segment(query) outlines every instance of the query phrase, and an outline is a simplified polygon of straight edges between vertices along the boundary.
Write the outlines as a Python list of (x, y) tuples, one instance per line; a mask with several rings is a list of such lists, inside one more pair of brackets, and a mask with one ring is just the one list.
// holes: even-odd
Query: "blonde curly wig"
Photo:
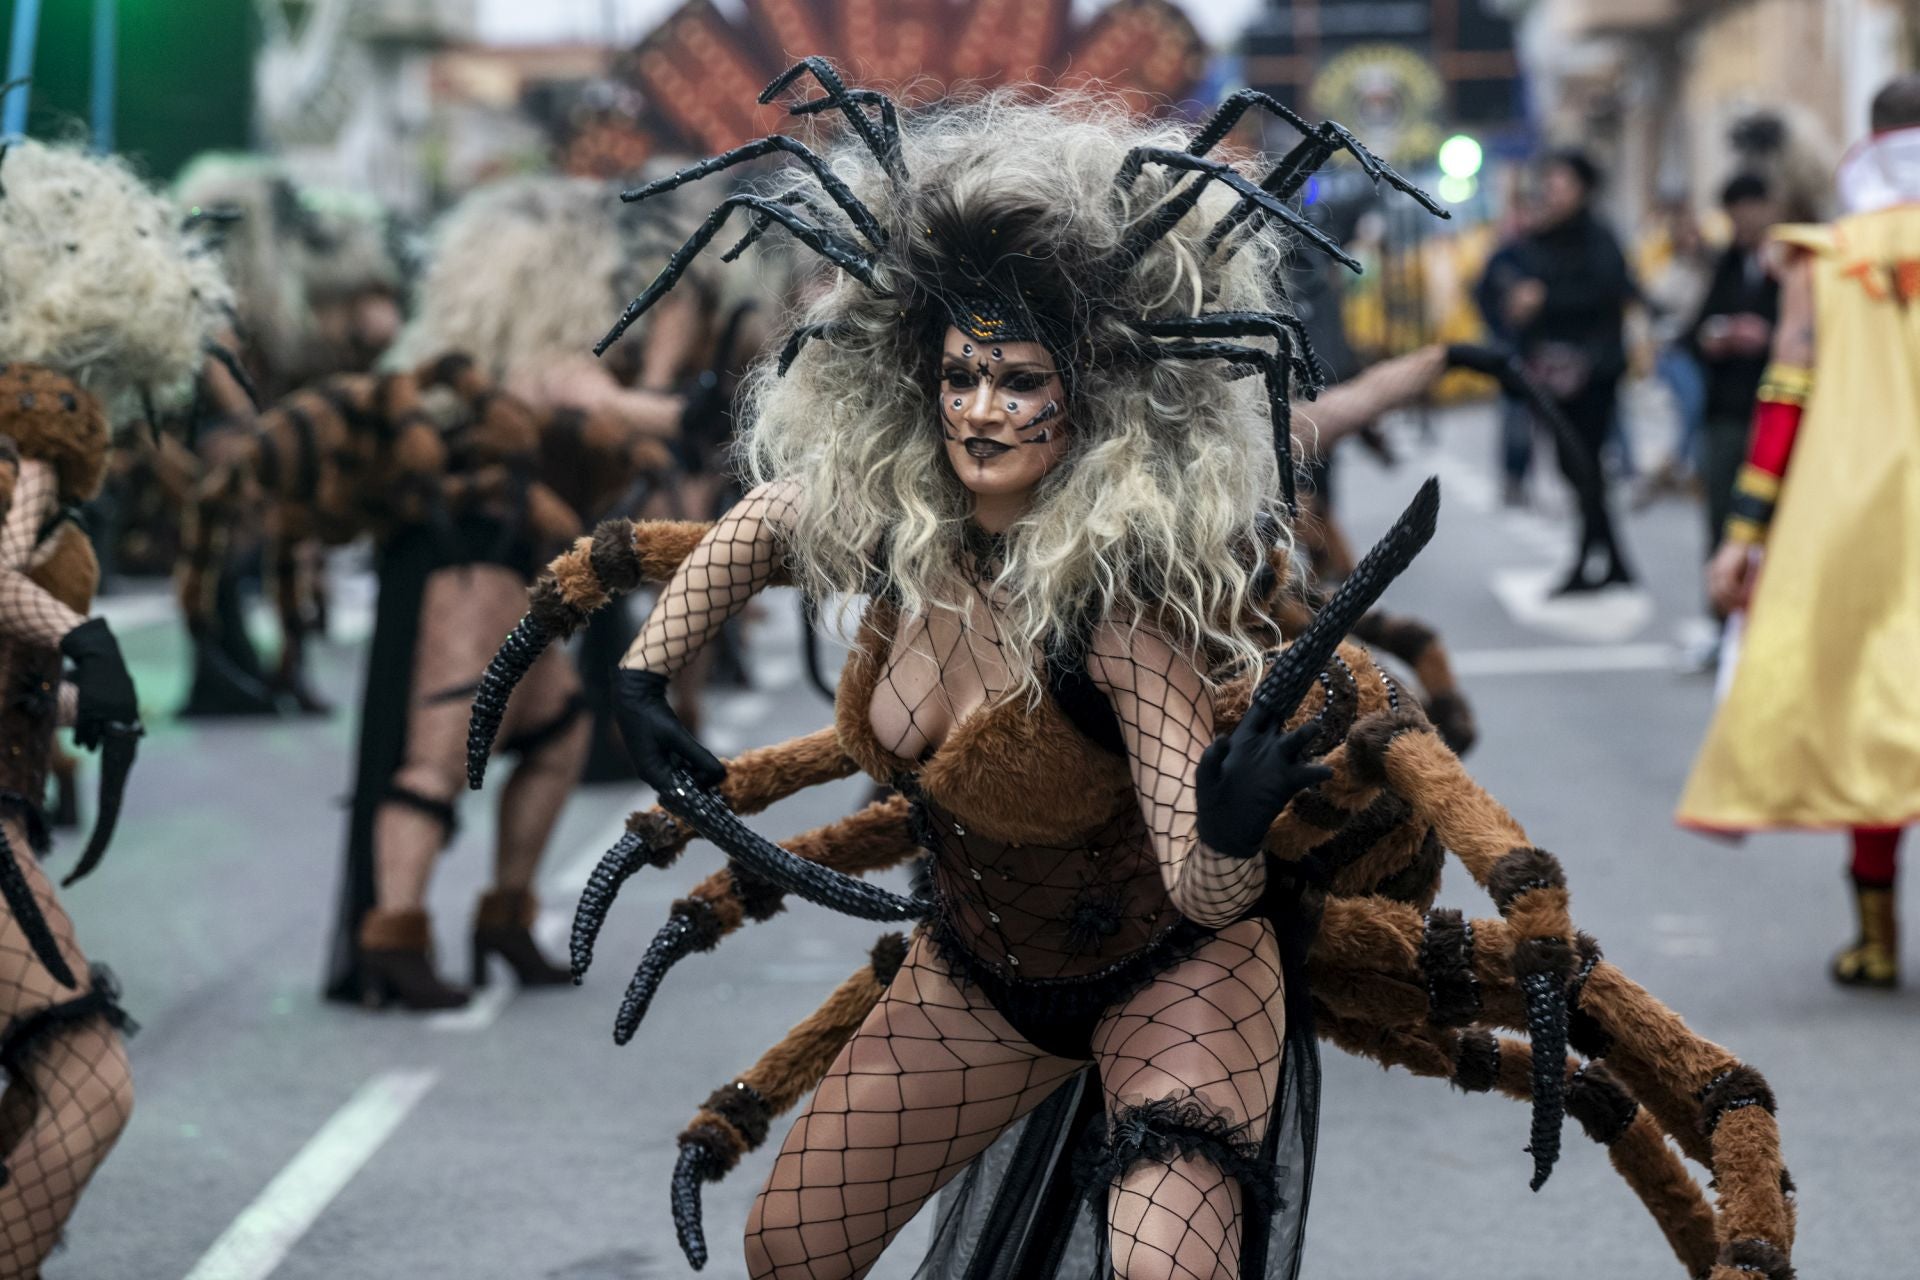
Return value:
[(146, 185), (118, 158), (93, 156), (75, 147), (15, 139), (0, 166), (0, 359), (39, 363), (68, 374), (118, 412), (129, 410), (137, 393), (165, 399), (186, 389), (204, 359), (204, 345), (222, 322), (233, 297), (217, 266), (181, 228), (181, 210)]
[[(1129, 271), (1103, 279), (1102, 265), (1140, 218), (1174, 188), (1177, 176), (1151, 167), (1125, 192), (1114, 178), (1132, 147), (1185, 148), (1179, 126), (1136, 119), (1115, 98), (1062, 94), (1042, 104), (1005, 92), (901, 121), (909, 179), (891, 183), (870, 151), (850, 139), (829, 152), (828, 161), (888, 232), (888, 247), (875, 255), (878, 292), (845, 275), (835, 276), (788, 326), (828, 325), (783, 375), (766, 362), (750, 378), (742, 459), (755, 482), (789, 482), (803, 497), (790, 534), (795, 573), (816, 592), (861, 592), (883, 571), (908, 613), (964, 609), (969, 596), (962, 555), (971, 498), (946, 460), (937, 423), (935, 378), (946, 313), (923, 304), (924, 238), (956, 226), (993, 247), (1020, 290), (1070, 321), (1075, 339), (1055, 349), (1068, 380), (1067, 455), (1039, 488), (1028, 512), (1008, 530), (998, 582), (1002, 632), (1017, 653), (1085, 643), (1091, 625), (1150, 626), (1212, 663), (1255, 658), (1270, 634), (1253, 585), (1283, 512), (1270, 418), (1258, 378), (1236, 378), (1226, 363), (1157, 361), (1127, 322), (1217, 311), (1282, 312), (1283, 234), (1256, 221), (1231, 252), (1206, 252), (1206, 233), (1237, 201), (1218, 185)], [(803, 172), (783, 173), (768, 195), (806, 191), (816, 207), (827, 204)], [(1035, 697), (1039, 686), (1030, 671), (1019, 691)]]
[[(397, 357), (402, 364), (454, 350), (466, 353), (498, 380), (507, 380), (552, 359), (587, 355), (605, 327), (605, 315), (656, 270), (686, 233), (676, 219), (678, 203), (669, 199), (643, 206), (622, 206), (616, 186), (583, 178), (534, 175), (510, 178), (479, 188), (446, 213), (432, 231), (427, 268), (417, 286), (415, 314), (401, 340)], [(711, 289), (711, 280), (704, 275), (693, 282), (696, 288)]]

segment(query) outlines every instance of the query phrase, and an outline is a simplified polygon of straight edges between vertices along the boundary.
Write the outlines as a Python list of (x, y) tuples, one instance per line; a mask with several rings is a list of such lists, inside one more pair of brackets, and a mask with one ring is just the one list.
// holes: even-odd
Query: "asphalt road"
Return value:
[[(802, 906), (678, 968), (634, 1044), (616, 1049), (609, 1034), (620, 989), (671, 900), (717, 860), (698, 846), (674, 872), (636, 877), (621, 895), (585, 988), (492, 997), (465, 1016), (428, 1020), (328, 1006), (317, 995), (341, 845), (350, 738), (349, 716), (265, 724), (184, 724), (160, 714), (178, 701), (180, 643), (162, 608), (136, 600), (117, 604), (152, 723), (115, 854), (67, 899), (89, 952), (117, 969), (144, 1031), (132, 1044), (138, 1099), (134, 1121), (82, 1204), (48, 1280), (599, 1279), (688, 1275), (671, 1239), (666, 1192), (676, 1133), (709, 1090), (744, 1067), (860, 962), (877, 929)], [(1441, 420), (1432, 450), (1414, 443), (1396, 472), (1346, 458), (1339, 493), (1356, 540), (1381, 529), (1429, 469), (1447, 483), (1441, 532), (1391, 602), (1440, 625), (1465, 671), (1484, 734), (1470, 767), (1569, 868), (1576, 917), (1629, 973), (1768, 1074), (1778, 1093), (1787, 1154), (1800, 1189), (1799, 1274), (1820, 1277), (1912, 1274), (1904, 1219), (1920, 1186), (1920, 1120), (1911, 1101), (1920, 1059), (1920, 996), (1841, 993), (1824, 978), (1826, 955), (1849, 931), (1837, 837), (1769, 837), (1732, 848), (1677, 831), (1669, 816), (1711, 702), (1710, 681), (1670, 670), (1666, 645), (1696, 605), (1697, 514), (1674, 502), (1632, 515), (1629, 534), (1651, 594), (1567, 614), (1537, 607), (1535, 585), (1565, 547), (1558, 517), (1501, 513), (1491, 501), (1491, 414), (1470, 410)], [(1330, 1054), (1307, 1274), (1320, 1280), (1568, 1280), (1680, 1274), (1650, 1221), (1603, 1158), (1570, 1124), (1562, 1166), (1541, 1194), (1529, 1194), (1525, 1110)], [(779, 740), (825, 724), (827, 706), (796, 677), (789, 601), (773, 600), (757, 648), (760, 688), (719, 698), (708, 737), (724, 750)], [(548, 928), (564, 928), (572, 897), (637, 792), (605, 787), (584, 791), (569, 809), (545, 870)], [(432, 890), (440, 943), (449, 970), (464, 969), (464, 926), (487, 869), (492, 814), (475, 798)], [(737, 1232), (777, 1141), (706, 1195), (716, 1277), (743, 1276)], [(851, 781), (788, 802), (759, 823), (788, 834), (847, 812), (862, 788)], [(346, 640), (321, 651), (319, 683), (345, 707), (357, 697), (359, 649)], [(908, 1276), (915, 1257), (911, 1230), (874, 1274)], [(1482, 915), (1490, 908), (1455, 869), (1445, 899)]]

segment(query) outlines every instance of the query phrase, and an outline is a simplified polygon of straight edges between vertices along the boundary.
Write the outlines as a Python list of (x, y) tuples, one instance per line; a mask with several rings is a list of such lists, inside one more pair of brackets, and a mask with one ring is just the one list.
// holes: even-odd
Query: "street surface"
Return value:
[[(801, 905), (678, 966), (632, 1046), (610, 1042), (618, 994), (672, 900), (718, 863), (710, 847), (695, 846), (677, 869), (630, 880), (613, 912), (585, 987), (515, 995), (503, 974), (469, 1012), (426, 1019), (322, 1004), (318, 992), (340, 854), (361, 650), (348, 636), (319, 650), (319, 682), (341, 708), (329, 719), (211, 724), (174, 721), (183, 668), (179, 630), (164, 604), (133, 596), (114, 605), (151, 725), (113, 855), (66, 899), (89, 954), (117, 969), (143, 1031), (131, 1044), (139, 1100), (131, 1126), (82, 1204), (47, 1280), (603, 1280), (690, 1275), (673, 1242), (666, 1196), (676, 1134), (709, 1091), (741, 1070), (863, 961), (878, 928)], [(1736, 848), (1677, 831), (1669, 817), (1711, 703), (1711, 678), (1676, 674), (1669, 655), (1675, 630), (1697, 612), (1697, 509), (1671, 500), (1630, 517), (1631, 550), (1651, 587), (1647, 597), (1568, 610), (1540, 606), (1537, 582), (1560, 564), (1568, 542), (1555, 478), (1536, 475), (1544, 516), (1497, 509), (1491, 411), (1437, 416), (1431, 451), (1409, 430), (1401, 467), (1386, 473), (1356, 452), (1342, 458), (1339, 498), (1356, 543), (1377, 534), (1429, 471), (1447, 486), (1439, 536), (1388, 601), (1443, 628), (1480, 720), (1472, 771), (1569, 870), (1576, 918), (1628, 973), (1766, 1073), (1778, 1093), (1786, 1152), (1800, 1190), (1799, 1274), (1815, 1278), (1913, 1274), (1908, 1231), (1920, 1144), (1920, 994), (1856, 995), (1830, 986), (1824, 964), (1850, 931), (1840, 837), (1765, 837)], [(1648, 1216), (1572, 1122), (1559, 1169), (1541, 1194), (1529, 1194), (1526, 1109), (1329, 1053), (1306, 1276), (1319, 1280), (1608, 1280), (1681, 1274)], [(799, 676), (791, 599), (771, 596), (756, 644), (759, 688), (715, 697), (704, 736), (724, 753), (825, 725), (828, 706)], [(577, 891), (640, 790), (603, 786), (583, 791), (569, 809), (543, 872), (547, 941), (558, 947)], [(432, 893), (443, 970), (464, 975), (466, 925), (490, 861), (491, 797), (470, 797)], [(744, 1277), (738, 1231), (785, 1124), (765, 1148), (705, 1195), (714, 1278)], [(799, 797), (754, 822), (768, 834), (791, 834), (849, 812), (865, 785), (857, 779)], [(1485, 916), (1492, 908), (1455, 866), (1443, 900)], [(873, 1274), (911, 1275), (920, 1234), (912, 1228)], [(349, 597), (341, 631), (366, 628)]]

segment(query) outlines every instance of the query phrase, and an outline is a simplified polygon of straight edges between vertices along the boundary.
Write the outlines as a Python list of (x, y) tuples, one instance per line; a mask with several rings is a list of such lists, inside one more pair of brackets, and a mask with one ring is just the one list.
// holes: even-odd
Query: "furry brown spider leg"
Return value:
[(701, 1218), (699, 1183), (719, 1181), (747, 1153), (757, 1149), (767, 1138), (772, 1122), (818, 1085), (840, 1051), (876, 1006), (905, 959), (907, 944), (902, 934), (883, 934), (872, 950), (870, 964), (847, 979), (816, 1012), (795, 1027), (745, 1073), (712, 1093), (679, 1137), (680, 1154), (673, 1177), (672, 1205), (677, 1238), (692, 1268), (702, 1269), (707, 1253)]
[[(1616, 1171), (1642, 1201), (1690, 1276), (1705, 1275), (1717, 1255), (1714, 1218), (1704, 1196), (1652, 1119), (1604, 1067), (1567, 1060), (1569, 1108), (1592, 1139), (1605, 1148)], [(1474, 1028), (1460, 1032), (1390, 1028), (1323, 1008), (1316, 1011), (1316, 1028), (1321, 1038), (1351, 1053), (1418, 1075), (1444, 1079), (1466, 1093), (1497, 1091), (1522, 1102), (1531, 1101), (1532, 1053), (1527, 1043)]]

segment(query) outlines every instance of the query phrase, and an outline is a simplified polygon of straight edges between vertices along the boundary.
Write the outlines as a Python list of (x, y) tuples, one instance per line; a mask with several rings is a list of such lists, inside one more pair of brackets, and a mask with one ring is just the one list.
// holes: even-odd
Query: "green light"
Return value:
[(1459, 205), (1471, 200), (1477, 191), (1477, 180), (1472, 177), (1465, 177), (1449, 174), (1442, 177), (1436, 185), (1438, 197), (1447, 204)]
[(1468, 135), (1461, 134), (1449, 138), (1439, 147), (1438, 164), (1442, 172), (1451, 178), (1470, 179), (1476, 176), (1482, 168), (1484, 155), (1482, 146), (1476, 139)]

